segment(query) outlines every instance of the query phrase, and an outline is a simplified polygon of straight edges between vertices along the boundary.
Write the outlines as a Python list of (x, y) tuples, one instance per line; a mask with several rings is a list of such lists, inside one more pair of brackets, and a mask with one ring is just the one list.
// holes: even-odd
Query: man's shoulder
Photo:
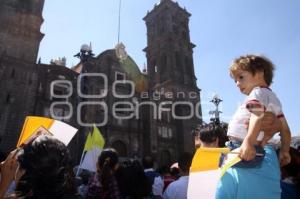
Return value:
[(145, 170), (145, 174), (148, 176), (153, 177), (157, 177), (161, 175), (157, 172), (153, 170)]

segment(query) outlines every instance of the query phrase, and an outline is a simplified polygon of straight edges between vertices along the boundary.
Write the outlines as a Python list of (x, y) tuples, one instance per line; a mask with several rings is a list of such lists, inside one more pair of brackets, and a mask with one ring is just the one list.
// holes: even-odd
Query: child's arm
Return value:
[(289, 152), (290, 148), (291, 136), (290, 128), (289, 127), (286, 119), (284, 118), (286, 117), (281, 117), (280, 119), (282, 126), (281, 131), (280, 129), (281, 141), (281, 147), (279, 155), (280, 166), (284, 166), (290, 163), (291, 159)]
[(244, 140), (241, 146), (240, 155), (241, 158), (248, 161), (254, 159), (256, 155), (256, 151), (254, 147), (255, 144), (257, 144), (257, 138), (259, 134), (261, 128), (261, 124), (263, 113), (263, 111), (255, 111), (257, 112), (252, 112), (251, 115), (249, 123), (249, 126), (247, 135)]

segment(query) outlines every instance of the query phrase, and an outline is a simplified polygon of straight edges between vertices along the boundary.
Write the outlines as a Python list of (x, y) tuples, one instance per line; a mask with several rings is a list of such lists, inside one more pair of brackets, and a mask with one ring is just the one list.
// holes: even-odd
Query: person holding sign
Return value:
[[(66, 146), (60, 141), (53, 137), (45, 135), (41, 135), (22, 147), (11, 152), (5, 161), (1, 163), (1, 176), (2, 176), (0, 184), (0, 199), (14, 199), (21, 198), (30, 199), (37, 198), (54, 199), (52, 198), (61, 199), (78, 199), (82, 198), (77, 193), (74, 178), (74, 174), (72, 173), (71, 160), (69, 152)], [(4, 195), (8, 187), (12, 180), (16, 180), (16, 189), (13, 195), (6, 197)]]

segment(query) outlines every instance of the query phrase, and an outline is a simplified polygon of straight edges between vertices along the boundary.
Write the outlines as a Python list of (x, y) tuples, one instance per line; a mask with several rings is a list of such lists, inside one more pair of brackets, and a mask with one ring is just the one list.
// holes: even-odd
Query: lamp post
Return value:
[(219, 111), (219, 107), (218, 107), (220, 102), (224, 101), (220, 99), (216, 93), (213, 97), (213, 99), (209, 102), (212, 102), (215, 106), (216, 107), (214, 111), (209, 111), (209, 114), (214, 115), (214, 118), (209, 119), (217, 125), (220, 125), (220, 116), (219, 118), (220, 113), (221, 113), (223, 112)]
[(89, 58), (94, 56), (93, 52), (92, 54), (92, 48), (90, 43), (90, 45), (84, 44), (81, 46), (80, 52), (73, 56), (78, 58), (80, 59), (82, 63), (86, 62)]

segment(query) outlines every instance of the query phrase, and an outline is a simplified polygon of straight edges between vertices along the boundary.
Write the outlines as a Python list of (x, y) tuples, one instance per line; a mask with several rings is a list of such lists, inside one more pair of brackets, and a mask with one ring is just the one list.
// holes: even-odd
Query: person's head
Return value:
[(143, 157), (142, 162), (144, 169), (146, 169), (153, 168), (154, 162), (153, 163), (153, 158), (150, 156), (147, 155)]
[(116, 150), (112, 148), (107, 148), (102, 151), (98, 158), (97, 169), (98, 167), (98, 173), (101, 173), (100, 177), (100, 181), (104, 190), (108, 190), (109, 189), (109, 185), (114, 175), (114, 173), (117, 168), (119, 161), (118, 154)]
[(230, 69), (230, 75), (235, 81), (241, 92), (247, 95), (251, 92), (254, 87), (261, 86), (270, 86), (272, 82), (273, 78), (274, 65), (273, 64), (270, 60), (263, 56), (253, 55), (244, 55), (246, 56), (241, 56), (233, 61), (233, 62), (230, 66), (229, 71)]
[(223, 133), (223, 129), (222, 128), (211, 123), (209, 124), (208, 124), (197, 127), (197, 142), (195, 142), (195, 146), (198, 147), (218, 147), (219, 145), (219, 138), (222, 134)]
[(193, 155), (191, 153), (185, 152), (179, 157), (178, 162), (178, 164), (179, 168), (182, 173), (183, 174), (185, 175), (189, 173), (189, 169), (191, 165), (193, 157)]
[(104, 166), (109, 167), (113, 170), (115, 169), (117, 165), (119, 160), (118, 158), (118, 154), (116, 150), (112, 148), (107, 148), (102, 151), (98, 158), (98, 161), (97, 166), (100, 170), (104, 168)]
[(178, 179), (179, 177), (180, 172), (178, 167), (170, 167), (170, 172), (171, 176), (175, 179)]
[(70, 162), (71, 160), (69, 152), (66, 146), (58, 140), (52, 137), (42, 135), (38, 137), (31, 143), (24, 146), (18, 154), (18, 168), (16, 174), (16, 179), (17, 185), (16, 190), (16, 194), (20, 196), (37, 198), (62, 198), (64, 194), (71, 193), (75, 193), (76, 189), (74, 179)]
[(196, 149), (200, 147), (201, 145), (201, 143), (199, 135), (201, 129), (201, 125), (199, 125), (192, 131), (192, 135), (194, 136), (194, 144)]
[(128, 160), (121, 163), (117, 171), (116, 170), (116, 175), (118, 182), (120, 190), (120, 191), (124, 197), (134, 199), (138, 199), (143, 198), (150, 195), (152, 190), (152, 186), (150, 181), (145, 174), (142, 166), (138, 160)]

